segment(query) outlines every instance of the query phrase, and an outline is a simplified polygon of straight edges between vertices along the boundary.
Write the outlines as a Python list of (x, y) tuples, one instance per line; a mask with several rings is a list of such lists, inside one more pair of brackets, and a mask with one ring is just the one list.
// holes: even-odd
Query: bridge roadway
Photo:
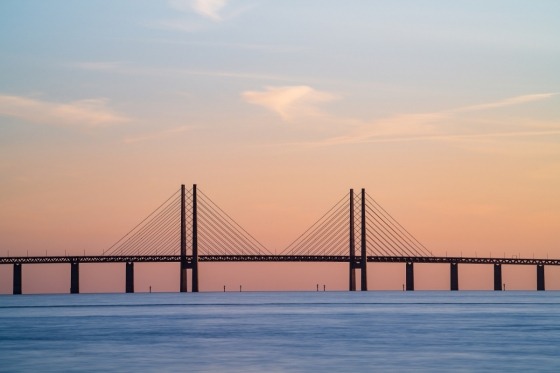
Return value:
[[(138, 262), (181, 262), (181, 255), (128, 255), (126, 256), (35, 256), (13, 257), (0, 257), (0, 264), (38, 264), (61, 263), (115, 263)], [(466, 264), (533, 265), (560, 265), (560, 259), (512, 258), (456, 257), (422, 257), (400, 256), (367, 256), (367, 262), (386, 263), (413, 263)], [(198, 255), (198, 262), (333, 262), (350, 263), (350, 256), (297, 255)], [(193, 257), (186, 255), (187, 263), (192, 263)], [(361, 256), (354, 256), (356, 263), (361, 263)]]
[[(134, 263), (149, 262), (155, 263), (174, 262), (180, 263), (181, 278), (180, 291), (187, 292), (186, 273), (187, 269), (191, 269), (193, 285), (192, 292), (198, 292), (198, 262), (336, 262), (349, 264), (349, 291), (356, 291), (356, 270), (361, 270), (361, 291), (367, 291), (367, 267), (360, 256), (289, 255), (206, 255), (192, 256), (170, 255), (136, 255), (114, 256), (38, 256), (12, 257), (0, 257), (0, 264), (13, 264), (13, 294), (22, 294), (22, 270), (23, 264), (42, 264), (65, 263), (70, 264), (71, 270), (70, 293), (79, 293), (79, 265), (87, 263), (126, 263), (126, 281), (125, 288), (127, 293), (134, 293)], [(412, 256), (367, 256), (367, 262), (388, 263), (406, 263), (406, 286), (403, 285), (403, 290), (414, 290), (414, 263), (425, 263), (450, 264), (450, 290), (459, 290), (459, 279), (458, 270), (459, 264), (491, 264), (494, 268), (494, 290), (503, 290), (505, 286), (502, 282), (502, 265), (536, 265), (537, 290), (545, 290), (545, 265), (560, 265), (560, 259), (510, 258), (458, 257)]]

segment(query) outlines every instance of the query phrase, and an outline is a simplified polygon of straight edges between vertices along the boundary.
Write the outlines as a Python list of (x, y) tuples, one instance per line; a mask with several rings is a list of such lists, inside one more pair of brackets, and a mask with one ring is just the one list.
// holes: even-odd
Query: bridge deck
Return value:
[[(33, 264), (66, 263), (78, 262), (83, 263), (113, 263), (136, 262), (181, 262), (181, 255), (128, 255), (126, 256), (36, 256), (14, 257), (0, 257), (0, 264)], [(500, 264), (523, 265), (560, 265), (560, 259), (511, 258), (456, 257), (421, 257), (399, 256), (368, 256), (366, 261), (380, 263), (446, 263), (469, 264)], [(293, 255), (292, 255), (199, 255), (198, 262), (339, 262), (349, 263), (350, 256)], [(358, 264), (361, 260), (360, 255), (353, 258)], [(192, 256), (187, 256), (187, 263), (192, 262)]]

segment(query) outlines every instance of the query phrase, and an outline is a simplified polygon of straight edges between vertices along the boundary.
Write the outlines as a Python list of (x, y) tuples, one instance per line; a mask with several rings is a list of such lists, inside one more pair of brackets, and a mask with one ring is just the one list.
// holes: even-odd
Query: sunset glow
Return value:
[[(153, 2), (52, 1), (6, 0), (0, 6), (0, 256), (100, 255), (182, 185), (196, 185), (273, 253), (282, 251), (352, 188), (366, 190), (436, 256), (560, 258), (560, 3), (556, 1), (367, 1), (261, 1), (210, 0)], [(314, 290), (319, 283), (329, 290), (347, 290), (347, 264), (332, 263), (202, 263), (201, 291), (244, 288), (248, 290)], [(24, 293), (68, 292), (70, 272), (66, 265), (25, 265)], [(82, 292), (123, 292), (124, 264), (85, 265), (81, 269)], [(137, 264), (136, 291), (178, 291), (179, 264)], [(404, 264), (369, 264), (369, 289), (400, 290), (404, 280)], [(448, 289), (448, 266), (417, 265), (417, 289)], [(459, 272), (463, 289), (491, 289), (492, 266), (464, 265)], [(504, 278), (510, 289), (535, 289), (534, 267), (504, 267)], [(12, 266), (0, 265), (0, 294), (12, 292)], [(560, 289), (560, 269), (547, 267), (547, 289)]]

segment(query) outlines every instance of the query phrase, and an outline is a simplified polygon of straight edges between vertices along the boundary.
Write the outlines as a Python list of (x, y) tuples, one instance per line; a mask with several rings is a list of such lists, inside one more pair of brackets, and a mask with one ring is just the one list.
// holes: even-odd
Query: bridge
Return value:
[(188, 191), (183, 184), (177, 191), (112, 246), (98, 256), (38, 256), (0, 257), (0, 264), (13, 265), (13, 294), (22, 294), (22, 268), (24, 264), (52, 263), (66, 263), (71, 266), (70, 293), (79, 293), (79, 273), (80, 263), (125, 263), (125, 288), (127, 293), (134, 293), (134, 263), (149, 262), (178, 262), (180, 274), (179, 292), (187, 292), (187, 276), (190, 269), (192, 292), (199, 292), (199, 262), (333, 262), (348, 263), (348, 291), (357, 291), (356, 271), (360, 271), (360, 291), (367, 291), (367, 263), (405, 263), (406, 279), (405, 290), (414, 291), (414, 263), (448, 264), (450, 269), (450, 290), (459, 291), (459, 264), (486, 264), (494, 266), (494, 291), (502, 290), (502, 265), (531, 265), (536, 266), (537, 290), (545, 290), (545, 266), (560, 265), (560, 259), (453, 257), (436, 257), (363, 189), (358, 194), (352, 189), (311, 226), (280, 253), (275, 255), (237, 223), (195, 185)]

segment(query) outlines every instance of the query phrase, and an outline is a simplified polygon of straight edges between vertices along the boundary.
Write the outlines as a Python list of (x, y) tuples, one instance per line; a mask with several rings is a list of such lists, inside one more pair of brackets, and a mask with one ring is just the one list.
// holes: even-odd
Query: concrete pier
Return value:
[(13, 293), (14, 295), (18, 294), (22, 294), (22, 264), (20, 263), (14, 263), (13, 266)]
[(72, 262), (71, 263), (71, 280), (70, 293), (73, 294), (78, 294), (79, 292), (79, 262), (75, 261), (74, 261)]
[(536, 268), (537, 272), (537, 290), (540, 291), (544, 291), (545, 289), (545, 268), (543, 264), (539, 264)]
[(134, 293), (134, 262), (127, 262), (126, 265), (126, 284), (125, 289), (126, 293)]
[(409, 291), (414, 291), (414, 273), (413, 262), (407, 262), (406, 265), (406, 290)]
[(494, 290), (497, 291), (501, 291), (502, 289), (502, 269), (501, 264), (494, 264)]
[(458, 291), (459, 289), (458, 267), (458, 263), (450, 263), (450, 290), (453, 291)]

